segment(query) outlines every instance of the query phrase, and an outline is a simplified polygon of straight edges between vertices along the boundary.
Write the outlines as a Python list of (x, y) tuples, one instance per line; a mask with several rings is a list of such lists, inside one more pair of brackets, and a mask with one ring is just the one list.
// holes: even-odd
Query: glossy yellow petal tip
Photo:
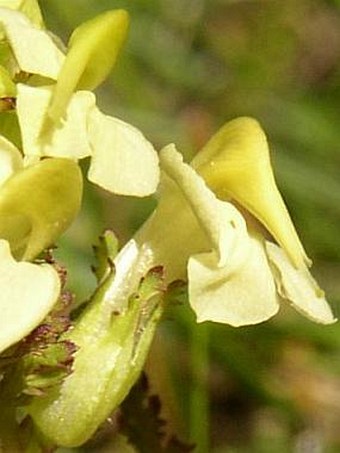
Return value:
[(67, 229), (78, 213), (81, 204), (82, 190), (82, 176), (78, 165), (70, 159), (53, 158), (41, 160), (36, 164), (16, 172), (1, 186), (0, 197), (0, 237), (7, 240), (10, 244), (12, 253), (16, 259), (31, 260), (37, 256), (43, 249), (51, 245)]
[(61, 69), (49, 110), (49, 116), (56, 122), (64, 115), (66, 107), (72, 95), (75, 90), (92, 90), (102, 83), (109, 74), (117, 59), (120, 50), (126, 38), (129, 22), (129, 14), (124, 10), (119, 9), (107, 11), (80, 25), (73, 33), (70, 39), (68, 52), (64, 63)]
[(234, 200), (244, 207), (263, 224), (279, 244), (284, 248), (295, 267), (299, 268), (310, 263), (297, 234), (284, 202), (276, 185), (270, 160), (269, 148), (265, 134), (257, 121), (247, 117), (241, 117), (226, 123), (211, 139), (192, 161), (192, 165), (203, 177), (220, 199)]

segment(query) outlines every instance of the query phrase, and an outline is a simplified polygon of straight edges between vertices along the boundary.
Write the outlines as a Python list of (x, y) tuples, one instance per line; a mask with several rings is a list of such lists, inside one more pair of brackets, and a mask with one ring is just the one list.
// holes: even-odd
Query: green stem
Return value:
[(190, 438), (196, 445), (195, 453), (207, 453), (209, 450), (209, 395), (207, 386), (209, 365), (209, 338), (208, 325), (204, 325), (194, 326), (191, 331), (191, 366), (193, 381), (191, 385), (190, 406)]
[(15, 407), (9, 406), (5, 403), (1, 408), (0, 423), (0, 449), (1, 453), (19, 453), (22, 451), (19, 444), (18, 437), (18, 426), (16, 422), (15, 413)]

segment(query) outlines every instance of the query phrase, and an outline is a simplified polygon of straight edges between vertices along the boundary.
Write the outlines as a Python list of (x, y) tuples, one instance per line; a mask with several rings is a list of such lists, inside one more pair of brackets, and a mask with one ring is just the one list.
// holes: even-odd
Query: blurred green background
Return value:
[[(98, 91), (98, 103), (104, 111), (134, 124), (159, 148), (173, 141), (189, 159), (225, 121), (240, 115), (254, 116), (260, 121), (269, 138), (277, 180), (299, 232), (314, 263), (314, 274), (327, 293), (335, 312), (339, 314), (340, 290), (340, 178), (340, 2), (336, 0), (241, 1), (237, 0), (50, 0), (40, 1), (48, 27), (66, 41), (73, 28), (99, 12), (112, 8), (124, 7), (131, 13), (131, 27), (128, 40), (111, 78)], [(235, 329), (212, 325), (196, 326), (189, 308), (181, 306), (172, 308), (167, 314), (154, 344), (147, 368), (154, 391), (159, 393), (170, 429), (183, 439), (197, 442), (197, 452), (229, 453), (258, 452), (340, 452), (340, 328), (338, 324), (328, 327), (315, 325), (286, 307), (273, 321), (255, 327)], [(70, 285), (81, 299), (86, 297), (94, 283), (89, 270), (92, 261), (90, 246), (104, 227), (113, 227), (122, 243), (128, 239), (156, 204), (153, 199), (138, 200), (112, 196), (88, 186), (82, 214), (62, 244), (60, 256), (70, 269)], [(81, 451), (125, 451), (125, 447), (115, 447), (115, 436), (108, 432)]]

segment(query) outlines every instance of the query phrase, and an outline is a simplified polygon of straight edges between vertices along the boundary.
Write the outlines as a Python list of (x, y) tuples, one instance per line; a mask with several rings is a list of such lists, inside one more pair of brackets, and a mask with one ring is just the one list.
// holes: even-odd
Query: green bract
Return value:
[(137, 249), (130, 245), (121, 251), (109, 273), (105, 273), (101, 284), (87, 307), (75, 324), (74, 328), (62, 338), (70, 340), (78, 346), (73, 366), (73, 371), (62, 384), (52, 389), (47, 397), (35, 399), (28, 409), (40, 431), (51, 442), (61, 446), (73, 447), (81, 445), (92, 436), (99, 426), (118, 406), (125, 397), (137, 379), (143, 367), (156, 326), (163, 310), (162, 301), (163, 287), (162, 268), (151, 269), (142, 280), (138, 267), (133, 265)]

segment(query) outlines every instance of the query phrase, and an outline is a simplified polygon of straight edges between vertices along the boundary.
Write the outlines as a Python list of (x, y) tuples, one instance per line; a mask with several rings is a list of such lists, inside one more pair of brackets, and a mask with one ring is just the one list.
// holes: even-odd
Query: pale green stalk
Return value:
[(195, 453), (207, 453), (209, 450), (209, 401), (208, 382), (209, 360), (209, 333), (207, 324), (204, 324), (191, 329), (190, 349), (191, 353), (191, 364), (192, 380), (190, 388), (190, 438), (192, 442), (196, 444)]

